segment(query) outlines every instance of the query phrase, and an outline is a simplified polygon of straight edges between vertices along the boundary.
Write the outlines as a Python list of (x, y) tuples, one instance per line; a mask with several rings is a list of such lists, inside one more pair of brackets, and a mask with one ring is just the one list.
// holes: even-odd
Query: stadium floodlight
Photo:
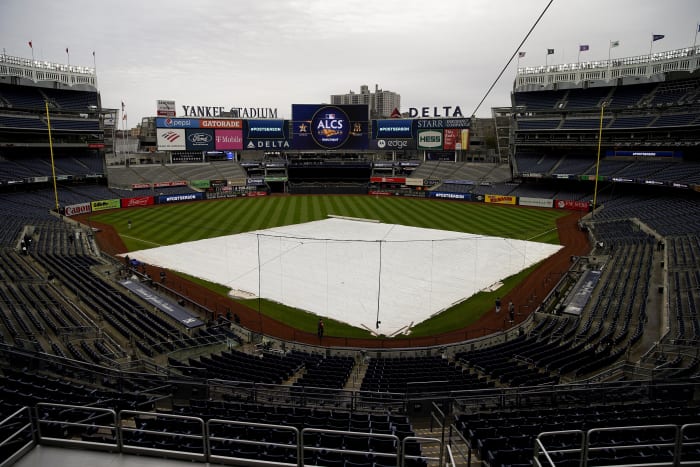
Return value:
[(603, 120), (605, 107), (609, 104), (606, 100), (601, 103), (600, 117), (599, 130), (598, 141), (597, 156), (595, 177), (594, 186), (594, 192), (592, 212), (592, 218), (595, 214), (595, 210), (597, 206), (598, 178), (599, 178), (600, 155), (601, 149), (602, 138)]

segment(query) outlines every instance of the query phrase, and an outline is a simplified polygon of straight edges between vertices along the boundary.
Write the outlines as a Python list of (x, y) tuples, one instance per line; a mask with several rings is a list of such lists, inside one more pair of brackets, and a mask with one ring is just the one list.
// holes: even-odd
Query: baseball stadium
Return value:
[(0, 58), (0, 320), (0, 465), (209, 465), (346, 467), (700, 465), (700, 45), (633, 57), (517, 68), (509, 105), (491, 109), (492, 118), (414, 116), (396, 109), (391, 118), (374, 118), (367, 104), (293, 103), (290, 119), (278, 119), (272, 109), (181, 108), (173, 101), (159, 101), (136, 133), (120, 128), (120, 110), (103, 107), (95, 69), (5, 55)]

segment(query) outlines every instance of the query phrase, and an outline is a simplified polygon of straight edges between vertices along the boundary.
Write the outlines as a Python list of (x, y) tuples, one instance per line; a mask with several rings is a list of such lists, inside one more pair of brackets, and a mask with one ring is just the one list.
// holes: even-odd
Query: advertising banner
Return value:
[(462, 129), (461, 132), (461, 147), (460, 149), (465, 151), (470, 149), (469, 148), (469, 129)]
[(121, 207), (121, 199), (110, 199), (108, 200), (92, 201), (91, 204), (92, 211), (94, 212), (112, 209), (117, 209)]
[(121, 199), (121, 207), (124, 208), (142, 206), (147, 206), (155, 204), (155, 200), (153, 196), (143, 196), (139, 197), (134, 197)]
[(418, 130), (423, 129), (437, 129), (441, 130), (447, 128), (457, 128), (461, 129), (470, 127), (471, 120), (468, 118), (433, 118), (429, 119), (420, 119), (416, 120), (416, 127)]
[(196, 200), (200, 200), (204, 199), (204, 194), (200, 192), (195, 193), (189, 193), (173, 195), (160, 195), (157, 199), (159, 204), (164, 204), (176, 202), (192, 201)]
[(405, 184), (408, 186), (423, 186), (423, 179), (421, 178), (406, 178)]
[(292, 148), (297, 149), (367, 149), (369, 142), (369, 113), (367, 105), (329, 105), (307, 104), (292, 104)]
[(256, 150), (287, 149), (291, 147), (289, 139), (288, 124), (289, 120), (245, 120), (244, 127), (245, 138), (244, 143), (245, 149)]
[(185, 129), (186, 141), (186, 151), (198, 150), (205, 151), (214, 149), (214, 131), (205, 129)]
[(456, 150), (458, 142), (461, 150), (461, 129), (445, 129), (443, 136), (443, 149), (448, 150)]
[(86, 203), (82, 203), (66, 206), (64, 212), (65, 216), (72, 216), (82, 214), (86, 214), (91, 212), (91, 203), (87, 202)]
[(401, 184), (405, 184), (407, 178), (403, 177), (371, 177), (370, 180), (371, 183), (386, 183)]
[(412, 139), (414, 136), (414, 124), (415, 120), (409, 119), (388, 119), (384, 120), (372, 120), (372, 139), (390, 139), (394, 138), (407, 139)]
[(215, 140), (215, 149), (220, 150), (239, 150), (243, 149), (243, 130), (216, 130), (214, 138)]
[(221, 129), (243, 129), (243, 121), (240, 119), (200, 119), (199, 122), (200, 124), (200, 128)]
[(575, 200), (555, 200), (554, 204), (556, 208), (561, 209), (573, 210), (580, 211), (588, 211), (590, 207), (589, 201)]
[(418, 149), (442, 149), (443, 143), (443, 135), (442, 131), (434, 130), (418, 130)]
[(445, 199), (464, 200), (471, 200), (471, 194), (467, 193), (443, 192), (430, 191), (432, 192), (428, 192), (428, 197), (431, 198)]
[(176, 113), (175, 106), (175, 100), (157, 100), (157, 111), (156, 115), (160, 117), (175, 117)]
[(265, 183), (264, 179), (262, 178), (248, 178), (246, 182), (246, 185), (249, 186), (253, 186), (264, 185)]
[(245, 123), (246, 135), (247, 139), (287, 139), (287, 134), (285, 120), (246, 120)]
[(520, 197), (518, 200), (518, 204), (522, 206), (538, 207), (545, 208), (553, 208), (553, 199), (540, 198), (524, 197)]
[(497, 195), (485, 194), (485, 202), (495, 204), (502, 204), (515, 205), (517, 199), (515, 196), (501, 195)]
[(157, 144), (158, 150), (165, 151), (182, 151), (186, 150), (186, 138), (184, 129), (163, 129), (160, 128), (156, 129), (157, 135)]
[(166, 118), (160, 117), (156, 119), (156, 127), (159, 128), (177, 129), (178, 128), (199, 128), (199, 119), (185, 118)]
[(132, 189), (150, 189), (151, 187), (150, 183), (137, 183), (131, 185)]
[(391, 139), (374, 139), (370, 140), (369, 149), (390, 151), (409, 149), (416, 149), (416, 142), (414, 138), (408, 139), (402, 139), (395, 138)]
[(210, 180), (192, 180), (191, 179), (190, 184), (193, 188), (205, 189), (210, 188), (211, 184)]
[(153, 183), (153, 187), (156, 188), (166, 187), (170, 187), (187, 186), (187, 181), (183, 180), (181, 181), (177, 181), (157, 182)]

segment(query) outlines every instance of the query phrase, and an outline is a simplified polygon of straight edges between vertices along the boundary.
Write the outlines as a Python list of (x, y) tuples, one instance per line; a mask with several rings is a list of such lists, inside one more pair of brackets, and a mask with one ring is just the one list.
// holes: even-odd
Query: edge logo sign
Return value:
[(327, 149), (333, 149), (341, 147), (347, 140), (350, 135), (350, 122), (346, 113), (338, 107), (334, 106), (325, 106), (318, 110), (314, 115), (311, 121), (310, 128), (311, 135), (315, 142), (320, 146)]

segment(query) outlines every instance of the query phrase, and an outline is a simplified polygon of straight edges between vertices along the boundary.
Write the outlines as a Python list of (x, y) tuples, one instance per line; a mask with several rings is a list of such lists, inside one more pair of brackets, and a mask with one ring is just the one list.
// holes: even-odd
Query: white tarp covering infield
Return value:
[(378, 331), (388, 336), (422, 321), (434, 314), (550, 256), (562, 247), (556, 245), (438, 230), (336, 218), (131, 252), (130, 258), (194, 276), (244, 292), (374, 331), (378, 315), (381, 323)]

